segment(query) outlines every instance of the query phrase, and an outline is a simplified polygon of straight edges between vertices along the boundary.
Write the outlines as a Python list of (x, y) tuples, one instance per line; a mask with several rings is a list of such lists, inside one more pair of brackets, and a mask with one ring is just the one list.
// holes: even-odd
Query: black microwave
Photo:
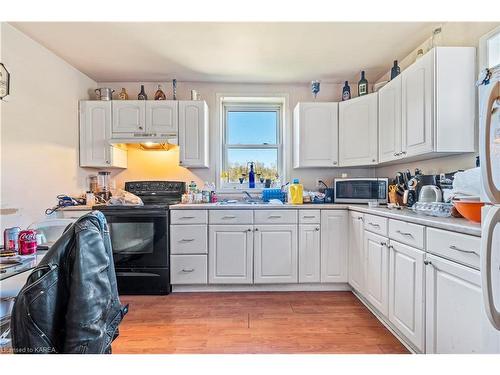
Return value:
[(334, 203), (367, 203), (369, 202), (388, 203), (388, 178), (336, 178), (334, 181)]

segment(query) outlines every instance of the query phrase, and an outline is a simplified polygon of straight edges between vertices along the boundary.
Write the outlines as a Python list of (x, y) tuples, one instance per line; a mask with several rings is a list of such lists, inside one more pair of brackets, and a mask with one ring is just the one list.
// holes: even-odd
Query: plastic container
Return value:
[(292, 184), (289, 186), (288, 199), (288, 203), (293, 204), (303, 204), (303, 185), (299, 183), (299, 179), (294, 179)]

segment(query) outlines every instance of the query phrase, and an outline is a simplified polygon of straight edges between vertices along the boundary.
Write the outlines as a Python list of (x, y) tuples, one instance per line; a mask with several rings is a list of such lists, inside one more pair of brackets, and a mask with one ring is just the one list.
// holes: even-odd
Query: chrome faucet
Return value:
[(244, 194), (248, 197), (248, 200), (252, 200), (253, 199), (251, 195), (246, 191), (241, 192)]

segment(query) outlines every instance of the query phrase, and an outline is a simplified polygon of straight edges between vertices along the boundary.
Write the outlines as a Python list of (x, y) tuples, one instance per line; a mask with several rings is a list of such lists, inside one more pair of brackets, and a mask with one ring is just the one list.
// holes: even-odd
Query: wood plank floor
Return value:
[(372, 314), (351, 292), (254, 292), (250, 293), (176, 293), (165, 296), (121, 296), (122, 302), (130, 304), (130, 311), (120, 326), (120, 335), (113, 345), (113, 353), (319, 353), (409, 353), (406, 349)]

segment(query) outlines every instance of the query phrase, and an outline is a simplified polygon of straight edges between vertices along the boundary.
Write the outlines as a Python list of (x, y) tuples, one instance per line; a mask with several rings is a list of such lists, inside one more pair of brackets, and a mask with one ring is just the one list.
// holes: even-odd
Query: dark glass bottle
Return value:
[(144, 89), (144, 85), (141, 85), (141, 90), (139, 94), (138, 95), (138, 100), (147, 100), (147, 94), (146, 94)]
[(391, 80), (397, 77), (400, 73), (400, 67), (398, 65), (398, 61), (396, 60), (394, 60), (393, 67), (391, 69)]
[(358, 96), (362, 96), (368, 94), (368, 82), (365, 77), (365, 71), (361, 71), (361, 78), (359, 82), (358, 83)]
[(348, 81), (345, 81), (345, 84), (342, 90), (342, 101), (348, 100), (351, 99), (351, 95), (350, 86), (348, 85)]
[(250, 162), (249, 180), (249, 188), (255, 188), (255, 180), (254, 163), (252, 162)]

